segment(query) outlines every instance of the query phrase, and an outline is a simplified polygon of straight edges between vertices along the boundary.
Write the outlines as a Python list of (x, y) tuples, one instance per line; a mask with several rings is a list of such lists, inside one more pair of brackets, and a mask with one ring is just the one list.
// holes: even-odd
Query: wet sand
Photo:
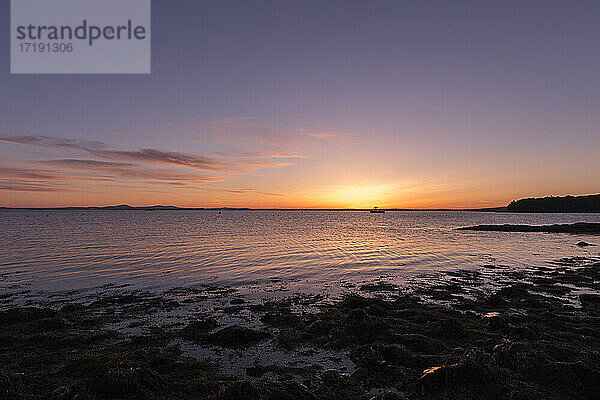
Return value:
[(525, 270), (489, 265), (477, 270), (458, 270), (441, 273), (427, 283), (403, 289), (385, 281), (368, 282), (337, 299), (291, 292), (286, 296), (249, 296), (230, 288), (215, 286), (177, 288), (158, 293), (111, 286), (92, 293), (69, 292), (29, 301), (25, 292), (4, 295), (0, 300), (0, 399), (291, 399), (593, 399), (600, 390), (600, 259), (564, 258), (551, 265)]

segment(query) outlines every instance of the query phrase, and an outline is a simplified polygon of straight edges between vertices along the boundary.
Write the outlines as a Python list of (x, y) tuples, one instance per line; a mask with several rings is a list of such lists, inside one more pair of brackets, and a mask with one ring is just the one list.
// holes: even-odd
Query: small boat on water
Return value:
[(370, 213), (385, 213), (385, 210), (383, 209), (381, 209), (376, 206), (374, 208), (369, 210)]

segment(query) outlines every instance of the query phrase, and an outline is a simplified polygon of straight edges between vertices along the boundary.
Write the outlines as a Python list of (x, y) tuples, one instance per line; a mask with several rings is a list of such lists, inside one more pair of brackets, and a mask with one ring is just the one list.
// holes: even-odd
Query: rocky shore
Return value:
[[(476, 271), (451, 271), (433, 284), (406, 291), (386, 282), (367, 284), (335, 301), (324, 302), (322, 297), (297, 295), (271, 300), (249, 301), (226, 288), (178, 289), (158, 294), (135, 291), (106, 295), (101, 292), (83, 302), (61, 297), (35, 306), (15, 306), (12, 296), (3, 297), (0, 315), (0, 398), (5, 399), (435, 399), (595, 399), (600, 391), (600, 290), (600, 262), (596, 259), (563, 259), (553, 265), (522, 271), (490, 265)], [(254, 353), (253, 360), (235, 373), (222, 368), (226, 360), (239, 367), (239, 357)], [(492, 271), (494, 286), (484, 284)], [(290, 355), (285, 362), (272, 355)], [(327, 365), (319, 360), (330, 354)], [(219, 298), (218, 308), (209, 304)]]

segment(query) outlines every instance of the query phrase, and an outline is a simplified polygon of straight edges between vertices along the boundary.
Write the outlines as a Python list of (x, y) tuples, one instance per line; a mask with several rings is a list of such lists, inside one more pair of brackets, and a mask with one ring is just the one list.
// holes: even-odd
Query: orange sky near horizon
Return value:
[[(216, 159), (191, 153), (154, 151), (108, 150), (110, 146), (103, 144), (96, 149), (86, 142), (44, 137), (36, 138), (0, 137), (0, 148), (7, 150), (15, 165), (8, 168), (0, 165), (0, 182), (4, 181), (4, 190), (0, 191), (0, 206), (21, 207), (101, 206), (123, 204), (135, 206), (170, 205), (182, 207), (314, 208), (370, 208), (376, 205), (383, 208), (452, 209), (493, 207), (506, 205), (512, 200), (525, 197), (593, 193), (595, 170), (591, 169), (575, 175), (573, 171), (558, 164), (553, 168), (545, 168), (542, 175), (535, 167), (539, 160), (518, 157), (518, 161), (497, 171), (494, 163), (484, 166), (476, 159), (440, 166), (436, 160), (411, 159), (409, 153), (405, 158), (414, 164), (377, 160), (373, 153), (364, 153), (365, 146), (359, 135), (308, 135), (301, 133), (297, 140), (310, 138), (301, 144), (284, 146), (271, 155), (262, 154), (213, 152)], [(362, 158), (360, 162), (354, 162), (359, 154)]]
[[(505, 149), (500, 142), (492, 146), (469, 137), (433, 147), (401, 135), (382, 134), (379, 140), (372, 140), (376, 136), (355, 131), (299, 127), (291, 124), (274, 126), (254, 119), (227, 119), (193, 123), (190, 138), (174, 133), (184, 144), (160, 150), (150, 137), (148, 147), (139, 148), (125, 147), (120, 140), (87, 140), (39, 135), (0, 136), (0, 207), (23, 207), (100, 206), (122, 204), (144, 206), (160, 204), (188, 207), (309, 208), (370, 208), (374, 206), (385, 208), (478, 208), (502, 206), (517, 198), (556, 195), (596, 193), (600, 175), (593, 158), (581, 158), (582, 148), (561, 146), (558, 142), (537, 145), (538, 152), (533, 153), (526, 147)], [(549, 164), (548, 159), (558, 160)]]

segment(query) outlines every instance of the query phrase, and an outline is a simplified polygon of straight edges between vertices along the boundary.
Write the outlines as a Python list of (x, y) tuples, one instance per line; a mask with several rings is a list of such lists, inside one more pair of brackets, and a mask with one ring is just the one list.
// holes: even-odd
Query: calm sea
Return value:
[(60, 290), (95, 287), (107, 284), (130, 284), (136, 287), (186, 286), (199, 283), (258, 284), (276, 279), (292, 280), (310, 285), (367, 280), (380, 277), (402, 277), (442, 270), (477, 267), (487, 264), (508, 265), (516, 268), (543, 264), (562, 257), (599, 255), (600, 247), (579, 248), (575, 244), (581, 240), (600, 245), (600, 237), (562, 234), (478, 232), (456, 231), (457, 227), (479, 224), (500, 223), (538, 224), (585, 222), (600, 222), (600, 214), (526, 214), (459, 212), (388, 212), (384, 214), (370, 214), (366, 212), (285, 211), (182, 211), (4, 211), (0, 213), (0, 288), (27, 286), (45, 290)]

